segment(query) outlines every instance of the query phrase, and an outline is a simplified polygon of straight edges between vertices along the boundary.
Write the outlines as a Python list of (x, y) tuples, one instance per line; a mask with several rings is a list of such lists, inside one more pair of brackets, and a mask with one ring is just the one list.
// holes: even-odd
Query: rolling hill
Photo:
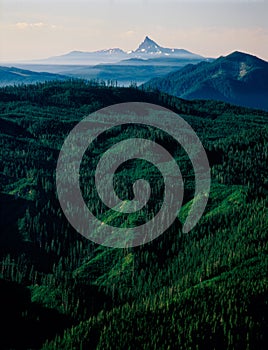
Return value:
[(175, 96), (191, 100), (196, 99), (210, 99), (223, 101), (238, 105), (259, 109), (268, 110), (268, 62), (262, 60), (257, 57), (247, 54), (239, 52), (235, 52), (225, 57), (221, 57), (212, 62), (202, 62), (196, 65), (188, 65), (176, 72), (170, 73), (166, 77), (153, 79), (143, 85), (148, 89), (156, 89)]
[(16, 67), (0, 67), (0, 86), (2, 86), (25, 83), (25, 84), (55, 80), (64, 80), (70, 78), (77, 78), (89, 80), (112, 81), (122, 86), (128, 86), (133, 83), (140, 85), (153, 78), (158, 77), (163, 77), (169, 73), (176, 71), (181, 68), (190, 63), (195, 64), (203, 60), (184, 58), (168, 58), (137, 59), (136, 58), (124, 60), (117, 63), (90, 65), (72, 65), (50, 64), (20, 64)]
[(0, 86), (14, 85), (23, 84), (28, 84), (55, 80), (62, 81), (68, 79), (68, 77), (62, 75), (45, 72), (36, 72), (28, 70), (18, 68), (14, 67), (10, 67), (0, 66)]
[(167, 74), (178, 70), (190, 62), (195, 64), (201, 61), (199, 60), (194, 60), (174, 58), (172, 59), (165, 58), (159, 59), (155, 58), (146, 60), (142, 59), (131, 59), (112, 64), (100, 64), (93, 66), (80, 66), (74, 68), (70, 66), (60, 71), (60, 74), (67, 75), (71, 77), (85, 79), (89, 80), (93, 79), (117, 82), (119, 85), (128, 86), (132, 83), (140, 85), (155, 77), (163, 77)]

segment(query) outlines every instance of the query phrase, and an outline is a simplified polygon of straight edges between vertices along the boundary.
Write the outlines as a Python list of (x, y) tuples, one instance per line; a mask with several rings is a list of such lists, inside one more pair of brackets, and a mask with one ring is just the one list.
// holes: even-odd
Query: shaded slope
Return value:
[(212, 62), (202, 62), (196, 65), (189, 65), (174, 73), (171, 73), (164, 78), (154, 79), (143, 85), (150, 89), (157, 89), (163, 92), (187, 99), (207, 99), (220, 100), (231, 103), (244, 106), (268, 110), (268, 63), (254, 56), (239, 52), (235, 52), (225, 57), (221, 57)]

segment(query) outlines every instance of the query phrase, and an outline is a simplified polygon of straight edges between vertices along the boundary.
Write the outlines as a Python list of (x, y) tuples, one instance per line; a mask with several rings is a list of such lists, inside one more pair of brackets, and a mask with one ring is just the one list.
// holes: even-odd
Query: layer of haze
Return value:
[(0, 0), (0, 60), (3, 62), (41, 58), (63, 54), (73, 50), (92, 51), (106, 48), (119, 47), (125, 50), (134, 50), (147, 35), (163, 46), (181, 48), (209, 57), (224, 55), (236, 50), (247, 52), (268, 60), (268, 4), (266, 0), (231, 0), (227, 1), (219, 0), (210, 1), (200, 0), (78, 0), (71, 1), (66, 0)]

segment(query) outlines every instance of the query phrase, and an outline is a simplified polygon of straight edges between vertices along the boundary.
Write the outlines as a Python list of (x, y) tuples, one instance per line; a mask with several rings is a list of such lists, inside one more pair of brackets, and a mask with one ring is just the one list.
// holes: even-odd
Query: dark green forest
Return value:
[[(134, 86), (127, 88), (118, 87), (113, 83), (76, 80), (61, 82), (51, 82), (0, 88), (0, 135), (1, 151), (0, 174), (1, 181), (0, 242), (0, 349), (7, 349), (195, 349), (266, 349), (268, 304), (267, 297), (267, 234), (268, 230), (267, 207), (268, 182), (267, 171), (268, 112), (249, 109), (213, 101), (187, 101), (158, 92), (147, 92)], [(166, 147), (179, 164), (185, 183), (184, 203), (178, 217), (169, 229), (152, 242), (135, 248), (117, 249), (98, 245), (84, 238), (71, 227), (61, 210), (56, 191), (55, 174), (58, 156), (65, 138), (75, 125), (87, 115), (103, 107), (123, 102), (133, 101), (154, 103), (168, 108), (181, 116), (191, 125), (204, 145), (211, 166), (212, 184), (207, 208), (198, 224), (187, 234), (182, 233), (182, 227), (192, 202), (194, 193), (194, 177), (191, 163), (186, 154), (172, 138), (158, 130), (139, 125), (124, 128), (116, 127), (88, 150), (83, 159), (81, 187), (85, 198), (95, 204), (91, 209), (105, 221), (119, 226), (127, 222), (132, 226), (159, 210), (163, 189), (161, 175), (153, 167), (148, 170), (140, 160), (130, 161), (115, 173), (115, 187), (123, 198), (132, 199), (131, 185), (138, 177), (147, 178), (151, 185), (153, 197), (142, 215), (116, 216), (99, 203), (91, 186), (97, 160), (105, 150), (118, 141), (132, 137), (150, 138)]]
[(268, 87), (267, 83), (268, 77), (268, 63), (255, 56), (236, 51), (226, 56), (222, 56), (211, 62), (203, 62), (196, 64), (190, 64), (176, 71), (170, 73), (164, 77), (160, 77), (154, 78), (144, 84), (147, 89), (157, 89), (168, 94), (190, 100), (197, 99), (217, 100), (251, 108), (260, 109), (268, 111)]

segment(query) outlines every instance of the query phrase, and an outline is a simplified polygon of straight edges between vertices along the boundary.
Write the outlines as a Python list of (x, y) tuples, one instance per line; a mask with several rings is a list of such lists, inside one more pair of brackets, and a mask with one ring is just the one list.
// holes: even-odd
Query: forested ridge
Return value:
[[(0, 135), (1, 151), (0, 174), (1, 183), (0, 283), (1, 322), (0, 345), (1, 349), (265, 349), (267, 342), (267, 234), (268, 230), (267, 209), (268, 178), (267, 167), (268, 113), (211, 101), (188, 101), (156, 92), (147, 92), (135, 87), (123, 88), (110, 84), (72, 80), (63, 82), (51, 82), (0, 88)], [(85, 197), (93, 205), (91, 209), (105, 221), (119, 226), (127, 220), (130, 225), (144, 220), (158, 209), (162, 199), (163, 185), (160, 174), (153, 168), (146, 171), (142, 161), (129, 161), (126, 167), (120, 167), (115, 177), (115, 187), (124, 198), (132, 198), (131, 184), (141, 175), (151, 182), (153, 198), (142, 215), (115, 216), (98, 202), (92, 189), (94, 170), (88, 164), (96, 165), (99, 156), (114, 143), (132, 136), (150, 138), (166, 147), (178, 162), (185, 182), (184, 202), (178, 218), (165, 233), (150, 243), (136, 248), (118, 249), (99, 246), (85, 239), (72, 228), (61, 210), (56, 193), (55, 172), (58, 155), (65, 138), (75, 125), (88, 114), (103, 107), (118, 103), (132, 101), (155, 103), (168, 108), (183, 117), (193, 128), (203, 143), (211, 166), (212, 184), (207, 208), (197, 226), (190, 233), (182, 234), (182, 226), (193, 200), (194, 180), (192, 167), (187, 155), (169, 136), (158, 130), (140, 125), (122, 128), (116, 127), (100, 142), (93, 143), (84, 156), (81, 170), (84, 177), (80, 184)]]
[(160, 77), (154, 78), (144, 84), (147, 89), (155, 89), (172, 95), (190, 100), (197, 99), (217, 100), (257, 109), (268, 110), (267, 98), (268, 92), (267, 80), (268, 74), (268, 62), (246, 53), (236, 51), (226, 56), (222, 56), (211, 62), (203, 62), (196, 64), (190, 64), (179, 70), (170, 73), (164, 77)]

